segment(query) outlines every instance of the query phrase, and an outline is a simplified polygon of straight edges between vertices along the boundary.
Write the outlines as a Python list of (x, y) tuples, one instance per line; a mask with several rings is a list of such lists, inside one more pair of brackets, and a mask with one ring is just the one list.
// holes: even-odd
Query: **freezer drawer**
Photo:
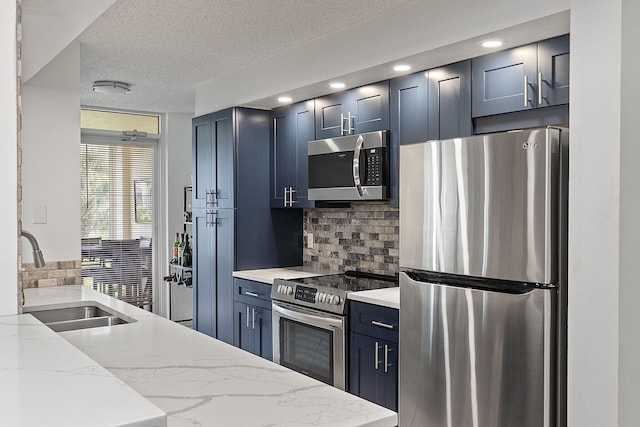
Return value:
[(557, 289), (523, 288), (514, 287), (511, 293), (424, 282), (422, 277), (408, 273), (400, 273), (401, 308), (400, 317), (400, 333), (399, 422), (401, 427), (414, 426), (455, 427), (550, 427), (555, 416), (555, 397), (553, 393), (555, 342), (555, 309)]

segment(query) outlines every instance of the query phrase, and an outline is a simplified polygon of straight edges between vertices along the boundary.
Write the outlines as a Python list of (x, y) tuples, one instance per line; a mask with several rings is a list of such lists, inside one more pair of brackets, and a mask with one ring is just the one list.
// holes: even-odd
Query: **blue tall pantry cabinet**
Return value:
[(270, 209), (270, 163), (269, 111), (236, 107), (192, 119), (193, 242), (194, 329), (229, 343), (234, 343), (233, 271), (263, 268), (302, 265), (302, 210)]

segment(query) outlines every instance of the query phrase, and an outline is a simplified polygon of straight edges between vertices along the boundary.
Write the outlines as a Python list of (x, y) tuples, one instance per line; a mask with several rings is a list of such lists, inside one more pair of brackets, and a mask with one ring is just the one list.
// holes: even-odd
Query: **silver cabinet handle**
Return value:
[(375, 343), (375, 353), (374, 364), (375, 370), (378, 370), (378, 367), (380, 363), (379, 356), (379, 349), (383, 348), (381, 347), (377, 341)]
[(249, 328), (249, 308), (247, 305), (246, 310), (246, 327)]
[(394, 325), (385, 323), (383, 322), (372, 320), (371, 323), (373, 325), (393, 330), (394, 329)]
[(217, 213), (216, 211), (212, 211), (211, 214), (212, 215), (211, 218), (212, 218), (211, 223), (212, 226), (220, 224), (217, 218)]
[(245, 295), (251, 296), (254, 297), (259, 297), (259, 294), (257, 293), (252, 292), (248, 291), (245, 291)]
[(293, 187), (289, 187), (289, 207), (293, 207), (293, 204), (297, 202), (293, 200), (293, 193), (297, 192), (296, 191)]
[(211, 191), (212, 199), (212, 205), (218, 205), (219, 193), (221, 192), (218, 190), (213, 190)]
[(543, 96), (543, 89), (542, 91), (543, 81), (542, 74), (540, 71), (538, 74), (538, 106), (542, 105), (544, 97)]
[(353, 166), (353, 175), (354, 183), (358, 192), (360, 198), (364, 197), (361, 185), (360, 176), (360, 170), (359, 159), (364, 140), (363, 136), (359, 135), (356, 141), (356, 146), (354, 151)]
[(288, 195), (288, 190), (286, 186), (284, 188), (284, 207), (287, 207), (288, 202), (287, 193)]
[(252, 329), (255, 329), (255, 315), (256, 311), (253, 307), (252, 309)]
[(388, 346), (386, 343), (384, 347), (385, 349), (384, 361), (385, 373), (389, 372), (388, 371), (388, 367), (390, 366), (388, 362), (388, 354), (391, 349), (390, 350)]
[(205, 192), (205, 206), (208, 207), (211, 205), (211, 190), (208, 190), (208, 188)]
[(344, 125), (345, 118), (343, 113), (341, 113), (340, 122), (340, 134), (341, 136), (346, 134), (346, 131)]
[(529, 105), (528, 90), (529, 85), (528, 82), (528, 77), (526, 74), (524, 77), (524, 107), (528, 107)]
[(355, 130), (355, 115), (352, 116), (351, 112), (349, 112), (348, 115), (347, 126), (348, 124), (348, 134), (353, 134)]

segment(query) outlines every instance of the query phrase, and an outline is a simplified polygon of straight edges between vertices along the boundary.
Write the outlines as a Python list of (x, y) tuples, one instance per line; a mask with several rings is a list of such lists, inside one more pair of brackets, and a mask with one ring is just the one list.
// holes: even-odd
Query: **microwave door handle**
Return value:
[(353, 175), (354, 183), (358, 192), (360, 198), (364, 197), (363, 196), (363, 192), (360, 179), (360, 155), (364, 140), (362, 135), (358, 135), (354, 152), (353, 165)]

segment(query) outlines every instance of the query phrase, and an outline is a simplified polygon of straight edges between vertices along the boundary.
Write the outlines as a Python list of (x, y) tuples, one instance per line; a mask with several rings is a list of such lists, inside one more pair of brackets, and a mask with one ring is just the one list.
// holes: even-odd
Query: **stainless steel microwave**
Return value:
[(308, 141), (308, 171), (309, 185), (308, 196), (310, 200), (331, 201), (382, 200), (388, 199), (389, 183), (389, 174), (388, 131), (378, 131), (366, 133), (312, 141)]

